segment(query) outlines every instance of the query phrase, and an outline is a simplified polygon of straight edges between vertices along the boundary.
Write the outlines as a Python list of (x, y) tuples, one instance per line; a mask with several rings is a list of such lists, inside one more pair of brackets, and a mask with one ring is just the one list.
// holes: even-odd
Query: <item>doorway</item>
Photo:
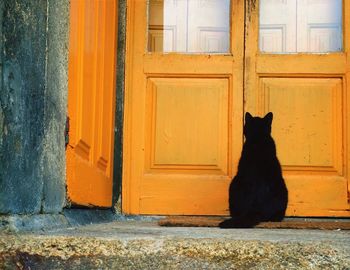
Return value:
[(257, 115), (263, 115), (269, 111), (274, 111), (273, 135), (290, 195), (287, 216), (349, 216), (349, 114), (349, 77), (350, 63), (348, 54), (349, 50), (350, 22), (350, 1), (281, 1), (273, 0), (251, 1), (176, 0), (151, 0), (147, 1), (129, 1), (127, 19), (127, 40), (123, 170), (123, 212), (133, 214), (208, 215), (228, 215), (228, 186), (235, 172), (243, 143), (243, 115), (246, 110)]

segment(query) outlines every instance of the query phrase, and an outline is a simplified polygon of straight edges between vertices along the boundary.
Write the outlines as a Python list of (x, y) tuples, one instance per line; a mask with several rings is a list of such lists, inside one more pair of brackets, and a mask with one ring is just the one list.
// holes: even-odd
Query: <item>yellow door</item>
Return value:
[(117, 4), (115, 0), (71, 0), (70, 13), (69, 77), (68, 111), (69, 120), (69, 143), (66, 150), (67, 164), (67, 187), (68, 197), (71, 203), (80, 205), (112, 207), (113, 150), (115, 94), (115, 68)]
[(270, 110), (274, 113), (273, 134), (289, 191), (289, 203), (287, 214), (291, 216), (349, 216), (350, 124), (350, 82), (350, 0), (291, 0), (231, 1), (219, 0), (215, 1), (199, 0), (128, 0), (127, 52), (126, 73), (123, 174), (123, 212), (135, 214), (165, 214), (220, 215), (228, 214), (228, 186), (235, 172), (243, 142), (242, 127), (244, 110), (261, 116)]
[(277, 146), (278, 154), (289, 191), (289, 200), (287, 215), (296, 216), (350, 216), (349, 200), (350, 144), (350, 4), (349, 0), (317, 0), (313, 1), (299, 0), (278, 1), (274, 0), (261, 0), (252, 5), (247, 4), (247, 19), (245, 73), (245, 110), (262, 115), (269, 111), (274, 112), (273, 133)]
[(128, 0), (125, 107), (122, 205), (124, 213), (141, 214), (192, 214), (203, 215), (226, 214), (228, 197), (227, 188), (232, 176), (235, 172), (242, 144), (243, 86), (243, 62), (244, 10), (243, 1), (236, 1), (231, 8), (228, 0), (213, 1), (191, 0), (160, 1), (156, 0)]

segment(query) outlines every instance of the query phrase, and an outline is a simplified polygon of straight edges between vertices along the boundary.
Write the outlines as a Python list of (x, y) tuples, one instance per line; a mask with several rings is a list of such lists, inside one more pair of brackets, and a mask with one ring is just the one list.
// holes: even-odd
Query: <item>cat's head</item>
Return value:
[(270, 136), (271, 132), (271, 127), (273, 116), (272, 112), (270, 112), (264, 117), (263, 118), (259, 117), (253, 117), (248, 111), (245, 115), (245, 117), (244, 134), (247, 140), (257, 140), (265, 138)]

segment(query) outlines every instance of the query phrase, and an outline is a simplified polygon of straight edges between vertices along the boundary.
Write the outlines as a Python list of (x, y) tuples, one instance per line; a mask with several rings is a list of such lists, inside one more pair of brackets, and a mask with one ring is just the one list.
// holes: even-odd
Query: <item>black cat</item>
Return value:
[(220, 228), (246, 228), (253, 227), (260, 222), (269, 221), (281, 221), (284, 217), (288, 199), (288, 192), (284, 180), (282, 176), (281, 167), (276, 155), (276, 150), (274, 141), (271, 135), (271, 126), (273, 115), (270, 111), (264, 118), (254, 117), (247, 112), (245, 116), (244, 134), (246, 139), (241, 155), (236, 176), (232, 180), (229, 190), (229, 206), (231, 218), (220, 223)]

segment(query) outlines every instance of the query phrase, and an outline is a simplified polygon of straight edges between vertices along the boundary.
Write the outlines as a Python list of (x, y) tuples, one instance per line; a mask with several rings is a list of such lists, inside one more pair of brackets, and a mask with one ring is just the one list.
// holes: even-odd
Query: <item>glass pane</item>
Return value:
[(228, 53), (230, 42), (230, 0), (149, 0), (148, 49), (151, 52), (168, 52), (191, 53)]
[(276, 53), (297, 53), (301, 52), (316, 53), (334, 52), (342, 50), (342, 0), (260, 0), (260, 7), (259, 45), (261, 52)]

